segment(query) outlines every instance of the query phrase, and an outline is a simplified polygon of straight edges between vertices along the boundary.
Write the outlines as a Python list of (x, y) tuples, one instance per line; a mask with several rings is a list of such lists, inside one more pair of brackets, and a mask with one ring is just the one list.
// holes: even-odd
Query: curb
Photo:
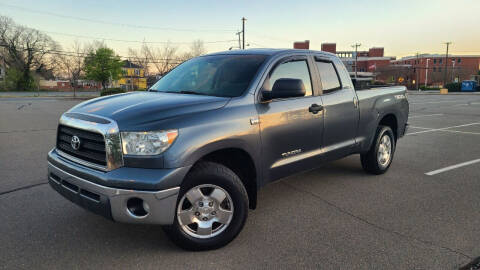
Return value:
[(408, 95), (480, 95), (480, 92), (450, 92), (447, 94), (441, 94), (438, 92), (423, 92), (411, 91), (407, 91)]

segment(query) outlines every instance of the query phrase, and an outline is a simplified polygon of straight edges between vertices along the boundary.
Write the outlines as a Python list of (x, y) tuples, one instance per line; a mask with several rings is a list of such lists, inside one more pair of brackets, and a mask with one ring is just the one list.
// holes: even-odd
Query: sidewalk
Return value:
[[(7, 98), (36, 97), (64, 97), (73, 98), (73, 92), (59, 92), (51, 91), (29, 92), (13, 91), (11, 92), (0, 92), (0, 98)], [(76, 97), (83, 98), (90, 98), (97, 97), (101, 96), (99, 91), (79, 91), (77, 92), (76, 93)]]
[[(407, 90), (407, 93), (410, 95), (441, 95), (439, 90), (426, 90), (422, 91), (412, 90)], [(480, 92), (476, 91), (478, 92), (450, 92), (447, 94), (443, 94), (446, 95), (480, 95)]]

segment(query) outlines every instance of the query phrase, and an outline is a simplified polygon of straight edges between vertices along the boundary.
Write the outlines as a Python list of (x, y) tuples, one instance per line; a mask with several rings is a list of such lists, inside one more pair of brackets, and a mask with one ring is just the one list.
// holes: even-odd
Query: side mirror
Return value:
[(266, 101), (271, 100), (277, 98), (281, 98), (300, 97), (305, 96), (306, 92), (303, 82), (299, 79), (283, 78), (276, 80), (273, 86), (271, 91), (262, 90), (262, 94), (263, 100)]

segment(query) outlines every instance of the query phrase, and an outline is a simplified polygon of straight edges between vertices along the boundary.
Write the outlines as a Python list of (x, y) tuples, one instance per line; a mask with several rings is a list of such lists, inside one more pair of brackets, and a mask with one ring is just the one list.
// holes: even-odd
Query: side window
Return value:
[(271, 89), (274, 84), (276, 80), (283, 78), (296, 79), (301, 79), (304, 85), (306, 92), (305, 96), (312, 96), (312, 87), (310, 75), (308, 67), (306, 60), (295, 60), (297, 61), (286, 62), (281, 64), (277, 66), (271, 74), (268, 83), (267, 89)]
[(338, 75), (332, 62), (330, 62), (316, 61), (316, 65), (317, 65), (321, 80), (323, 93), (328, 93), (337, 90), (341, 89), (341, 84)]

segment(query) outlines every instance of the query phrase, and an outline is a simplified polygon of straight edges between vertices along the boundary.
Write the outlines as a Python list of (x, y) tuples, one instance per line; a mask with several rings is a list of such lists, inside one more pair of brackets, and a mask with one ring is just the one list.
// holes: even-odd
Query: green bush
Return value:
[(461, 90), (461, 83), (449, 83), (445, 85), (444, 88), (447, 88), (449, 92), (460, 92)]
[(100, 94), (102, 96), (112, 95), (114, 94), (125, 93), (126, 91), (126, 90), (119, 88), (108, 88), (110, 89), (102, 90)]

